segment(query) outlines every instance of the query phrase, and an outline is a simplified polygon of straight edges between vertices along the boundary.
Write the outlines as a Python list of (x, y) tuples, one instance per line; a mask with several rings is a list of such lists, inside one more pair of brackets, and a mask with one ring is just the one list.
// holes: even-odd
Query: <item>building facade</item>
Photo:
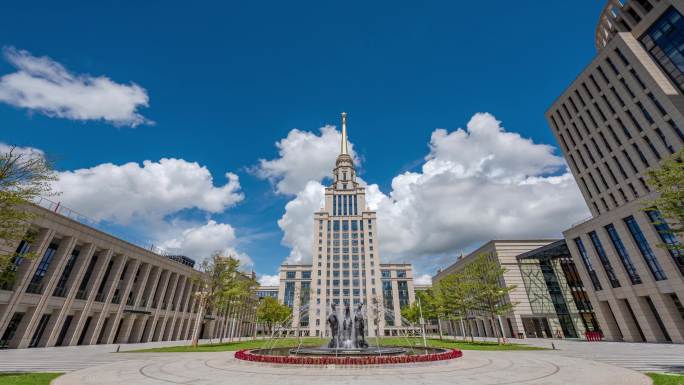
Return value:
[(281, 265), (279, 300), (293, 308), (292, 326), (309, 335), (327, 336), (326, 320), (332, 304), (353, 306), (363, 303), (365, 307), (369, 326), (367, 330), (370, 336), (380, 334), (395, 334), (404, 330), (407, 325), (402, 325), (400, 311), (414, 300), (412, 270), (410, 264), (381, 264), (377, 232), (376, 213), (366, 207), (365, 188), (357, 182), (354, 162), (348, 151), (346, 113), (342, 113), (342, 142), (333, 173), (333, 183), (325, 189), (325, 206), (314, 214), (312, 256), (312, 265)]
[(591, 213), (591, 217), (563, 233), (587, 291), (605, 338), (612, 340), (684, 343), (684, 253), (662, 249), (658, 244), (678, 244), (683, 240), (668, 233), (668, 225), (657, 210), (645, 211), (649, 200), (655, 197), (645, 180), (648, 171), (658, 166), (661, 160), (680, 149), (684, 141), (684, 0), (637, 0), (626, 2), (608, 1), (601, 15), (596, 34), (597, 55), (545, 114)]
[(516, 257), (532, 313), (522, 318), (526, 336), (549, 336), (565, 338), (586, 338), (587, 332), (599, 332), (600, 328), (586, 290), (567, 246), (565, 240), (559, 240), (541, 247), (521, 254)]
[[(508, 314), (499, 318), (499, 325), (492, 325), (488, 315), (472, 312), (464, 322), (450, 321), (441, 327), (449, 334), (462, 336), (471, 333), (476, 336), (496, 337), (495, 327), (499, 328), (499, 334), (509, 338), (538, 337), (552, 337), (556, 336), (577, 337), (584, 331), (578, 312), (573, 303), (568, 304), (568, 312), (573, 315), (571, 322), (574, 323), (569, 328), (565, 328), (553, 306), (542, 306), (553, 302), (545, 282), (542, 279), (541, 285), (530, 290), (529, 282), (525, 281), (523, 272), (541, 271), (539, 263), (531, 259), (525, 260), (521, 264), (517, 257), (552, 244), (557, 240), (492, 240), (465, 256), (460, 256), (455, 263), (440, 271), (432, 278), (433, 286), (438, 284), (447, 275), (461, 271), (480, 255), (486, 255), (506, 269), (501, 284), (506, 287), (515, 287), (505, 298), (506, 303), (515, 303), (513, 310)], [(564, 275), (560, 274), (560, 279), (565, 282)], [(566, 302), (572, 302), (569, 298)]]
[[(193, 269), (194, 261), (180, 256), (167, 257), (119, 239), (60, 213), (66, 212), (62, 206), (52, 206), (50, 210), (35, 204), (25, 208), (36, 214), (29, 231), (36, 235), (15, 245), (7, 245), (0, 252), (17, 255), (14, 259), (15, 281), (0, 288), (0, 347), (16, 348), (62, 346), (178, 340), (190, 339), (197, 319), (199, 302), (195, 295), (199, 288), (200, 272)], [(222, 314), (207, 314), (201, 322), (201, 338), (217, 338), (221, 335), (252, 336), (255, 320), (255, 300), (228, 309)], [(21, 258), (27, 253), (34, 255), (33, 259)]]
[(279, 286), (259, 286), (256, 290), (256, 298), (261, 299), (269, 297), (273, 298), (278, 299)]

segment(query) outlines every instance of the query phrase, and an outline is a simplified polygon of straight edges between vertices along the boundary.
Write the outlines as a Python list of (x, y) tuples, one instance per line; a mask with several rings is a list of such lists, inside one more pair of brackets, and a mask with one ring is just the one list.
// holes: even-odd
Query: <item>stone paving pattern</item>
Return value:
[(69, 347), (25, 349), (0, 351), (0, 371), (43, 371), (72, 372), (58, 379), (53, 385), (84, 384), (160, 384), (164, 383), (205, 384), (277, 384), (282, 385), (303, 383), (302, 378), (315, 380), (311, 383), (398, 384), (526, 384), (651, 384), (647, 378), (635, 371), (677, 372), (684, 373), (684, 344), (660, 344), (587, 342), (560, 340), (528, 339), (523, 343), (550, 348), (554, 344), (557, 350), (541, 351), (516, 351), (500, 352), (464, 351), (464, 357), (447, 363), (436, 363), (410, 367), (394, 366), (385, 368), (345, 369), (274, 367), (234, 360), (232, 352), (204, 353), (114, 353), (119, 346), (121, 352), (149, 347), (172, 346), (187, 343), (177, 341), (122, 345), (100, 345)]

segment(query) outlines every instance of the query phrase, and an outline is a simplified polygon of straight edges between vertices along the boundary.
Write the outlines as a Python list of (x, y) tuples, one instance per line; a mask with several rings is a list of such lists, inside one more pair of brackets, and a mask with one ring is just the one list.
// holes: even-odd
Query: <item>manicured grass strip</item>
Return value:
[(63, 374), (61, 373), (0, 373), (0, 383), (4, 385), (49, 385), (52, 380)]
[[(195, 348), (189, 345), (174, 346), (127, 351), (124, 353), (135, 352), (208, 352), (235, 351), (243, 349), (256, 349), (266, 347), (266, 340), (256, 340), (252, 341), (248, 341), (208, 344), (203, 344)], [(295, 338), (279, 339), (268, 346), (276, 347), (294, 347), (298, 345), (299, 340)], [(302, 346), (320, 346), (327, 344), (327, 340), (316, 338), (302, 338)]]
[(667, 374), (653, 373), (646, 373), (653, 381), (653, 385), (684, 385), (684, 375)]
[[(513, 344), (509, 343), (500, 345), (495, 342), (470, 342), (447, 340), (431, 339), (427, 339), (427, 345), (431, 347), (446, 348), (453, 348), (463, 350), (505, 351), (516, 350), (547, 350), (549, 349), (519, 344)], [(391, 338), (383, 338), (379, 341), (381, 345), (401, 345), (406, 346), (408, 340), (408, 344), (412, 346), (423, 346), (423, 342), (422, 338), (409, 338), (393, 337)], [(369, 339), (369, 343), (373, 344), (375, 342), (373, 338)]]
[[(246, 341), (217, 344), (204, 344), (194, 348), (189, 345), (144, 349), (131, 351), (128, 352), (208, 352), (235, 351), (243, 349), (254, 349), (261, 348), (266, 346), (266, 340), (256, 340), (254, 341)], [(474, 342), (474, 343), (459, 341), (432, 339), (427, 339), (428, 346), (446, 348), (454, 348), (464, 350), (507, 351), (514, 350), (546, 350), (545, 348), (535, 347), (519, 344), (507, 344), (499, 345), (493, 342)], [(422, 346), (422, 338), (385, 337), (380, 339), (380, 345), (415, 346)], [(295, 338), (278, 339), (272, 346), (275, 347), (294, 347), (298, 345), (299, 340)], [(302, 346), (323, 346), (328, 343), (328, 339), (312, 338), (302, 338)], [(367, 342), (372, 346), (376, 343), (375, 338), (369, 338)]]

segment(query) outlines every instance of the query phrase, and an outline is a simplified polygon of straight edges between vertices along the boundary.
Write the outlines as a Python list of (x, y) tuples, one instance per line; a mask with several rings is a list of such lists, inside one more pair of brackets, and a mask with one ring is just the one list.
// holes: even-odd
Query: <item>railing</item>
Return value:
[[(100, 222), (63, 205), (59, 202), (55, 202), (49, 199), (43, 197), (39, 197), (34, 200), (34, 204), (78, 222), (85, 225), (109, 234), (110, 230), (101, 225)], [(133, 239), (129, 236), (114, 235), (118, 238), (159, 255), (167, 257), (175, 254), (153, 244)]]

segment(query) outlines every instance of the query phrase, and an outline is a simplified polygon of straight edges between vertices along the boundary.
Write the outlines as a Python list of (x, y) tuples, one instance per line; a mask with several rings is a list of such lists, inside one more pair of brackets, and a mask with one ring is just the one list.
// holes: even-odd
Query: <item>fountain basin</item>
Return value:
[[(358, 349), (343, 349), (311, 348), (310, 354), (301, 354), (302, 349), (285, 348), (269, 349), (259, 349), (241, 350), (235, 353), (235, 358), (239, 360), (254, 362), (287, 365), (352, 365), (356, 366), (367, 365), (380, 365), (403, 364), (420, 363), (449, 360), (458, 358), (462, 356), (462, 352), (457, 349), (423, 348), (413, 347), (381, 347), (375, 349), (398, 349), (402, 351), (392, 354), (364, 354)], [(327, 353), (313, 353), (316, 349), (350, 351), (349, 355), (335, 355)], [(300, 354), (292, 353), (299, 350)]]
[(290, 349), (289, 353), (293, 355), (325, 356), (367, 356), (390, 355), (395, 355), (404, 354), (407, 352), (407, 348), (397, 347), (378, 347), (356, 348), (328, 348), (324, 347), (322, 348), (319, 347), (315, 348), (298, 348)]

